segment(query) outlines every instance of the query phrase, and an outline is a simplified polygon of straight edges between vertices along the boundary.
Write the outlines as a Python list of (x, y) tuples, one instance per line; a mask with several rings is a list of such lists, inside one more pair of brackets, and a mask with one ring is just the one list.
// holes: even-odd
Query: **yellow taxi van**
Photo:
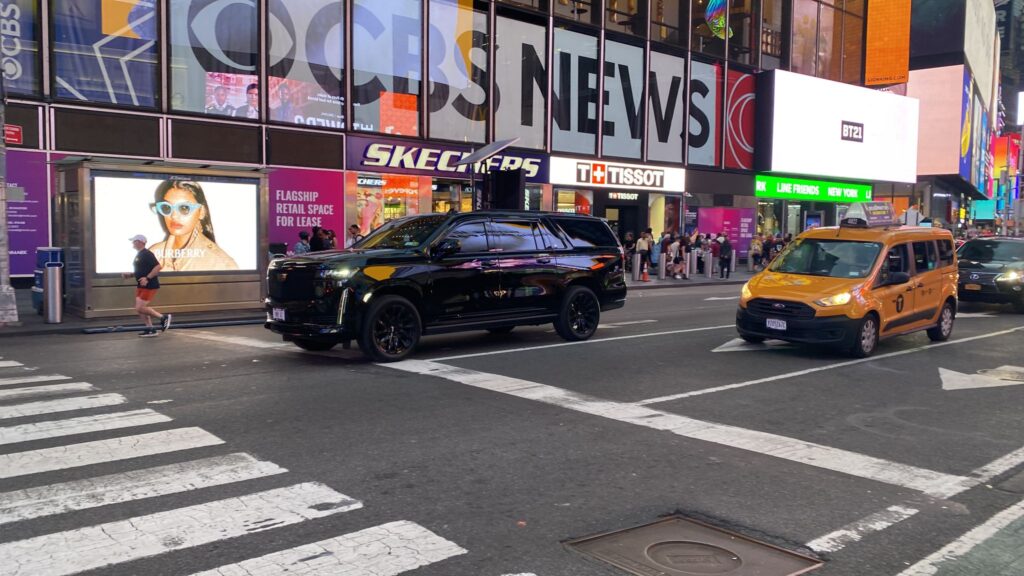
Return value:
[(829, 344), (842, 348), (854, 357), (866, 357), (872, 354), (881, 340), (922, 330), (935, 342), (950, 338), (957, 310), (957, 261), (952, 234), (945, 229), (899, 226), (891, 204), (884, 202), (868, 202), (852, 205), (838, 227), (815, 228), (799, 235), (762, 271), (743, 286), (736, 321), (737, 330), (744, 340), (757, 343), (769, 338), (798, 343)]

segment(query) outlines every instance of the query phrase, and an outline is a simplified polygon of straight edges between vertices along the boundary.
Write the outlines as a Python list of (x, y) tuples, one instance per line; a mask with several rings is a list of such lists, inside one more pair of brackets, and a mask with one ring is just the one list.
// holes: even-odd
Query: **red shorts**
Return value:
[(151, 301), (155, 296), (157, 292), (157, 289), (151, 289), (147, 288), (137, 287), (136, 292), (136, 298), (140, 299), (147, 302)]

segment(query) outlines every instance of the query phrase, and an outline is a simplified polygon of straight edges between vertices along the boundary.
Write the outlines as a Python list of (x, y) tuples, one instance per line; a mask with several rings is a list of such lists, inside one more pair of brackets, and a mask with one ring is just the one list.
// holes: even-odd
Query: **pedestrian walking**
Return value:
[(713, 275), (716, 271), (716, 265), (719, 261), (719, 257), (721, 252), (721, 248), (720, 235), (719, 235), (712, 239), (709, 234), (709, 242), (708, 240), (710, 261), (707, 264), (711, 267), (710, 274)]
[[(135, 310), (146, 327), (139, 337), (154, 337), (171, 327), (172, 314), (163, 314), (153, 309), (150, 305), (160, 286), (158, 275), (162, 267), (154, 254), (146, 247), (147, 239), (141, 234), (133, 236), (130, 240), (137, 253), (133, 263), (134, 273), (125, 273), (121, 276), (126, 279), (134, 276), (137, 284), (135, 296)], [(160, 328), (159, 333), (153, 326), (153, 318), (160, 320)]]
[(752, 239), (750, 244), (749, 253), (754, 265), (754, 271), (761, 271), (763, 248), (763, 243), (761, 235), (757, 234)]
[(362, 240), (365, 237), (360, 233), (360, 229), (358, 224), (353, 224), (348, 227), (345, 244), (345, 248), (350, 248), (356, 243)]
[(641, 234), (636, 243), (636, 249), (638, 254), (640, 254), (640, 268), (639, 272), (642, 273), (647, 271), (650, 263), (651, 243), (651, 239), (648, 232), (645, 232)]
[(312, 226), (312, 233), (309, 242), (311, 252), (326, 250), (325, 241), (326, 235), (320, 226)]
[(303, 230), (298, 233), (299, 241), (294, 244), (293, 249), (293, 254), (298, 255), (305, 254), (310, 252), (310, 244), (309, 240), (310, 236), (309, 233)]
[(623, 244), (624, 251), (626, 258), (625, 267), (626, 271), (632, 271), (633, 255), (635, 254), (636, 246), (636, 241), (632, 232), (627, 232), (624, 239)]
[(719, 252), (719, 263), (720, 279), (729, 279), (731, 271), (731, 260), (733, 252), (732, 246), (727, 236), (722, 236), (721, 246)]

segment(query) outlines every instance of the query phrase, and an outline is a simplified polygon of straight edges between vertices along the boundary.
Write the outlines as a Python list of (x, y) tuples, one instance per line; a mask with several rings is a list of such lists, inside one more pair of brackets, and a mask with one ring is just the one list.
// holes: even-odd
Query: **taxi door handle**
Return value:
[(924, 286), (924, 284), (919, 282), (919, 283), (916, 284), (917, 289), (918, 288), (923, 288)]
[(908, 286), (905, 291), (907, 292), (911, 292), (914, 291), (915, 287), (913, 286)]

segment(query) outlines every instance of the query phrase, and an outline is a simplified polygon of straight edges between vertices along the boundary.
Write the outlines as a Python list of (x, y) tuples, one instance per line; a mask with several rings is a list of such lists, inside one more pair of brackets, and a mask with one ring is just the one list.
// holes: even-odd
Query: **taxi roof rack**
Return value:
[(888, 202), (873, 201), (852, 204), (844, 217), (840, 220), (839, 228), (883, 228), (896, 227), (900, 225), (893, 205)]

